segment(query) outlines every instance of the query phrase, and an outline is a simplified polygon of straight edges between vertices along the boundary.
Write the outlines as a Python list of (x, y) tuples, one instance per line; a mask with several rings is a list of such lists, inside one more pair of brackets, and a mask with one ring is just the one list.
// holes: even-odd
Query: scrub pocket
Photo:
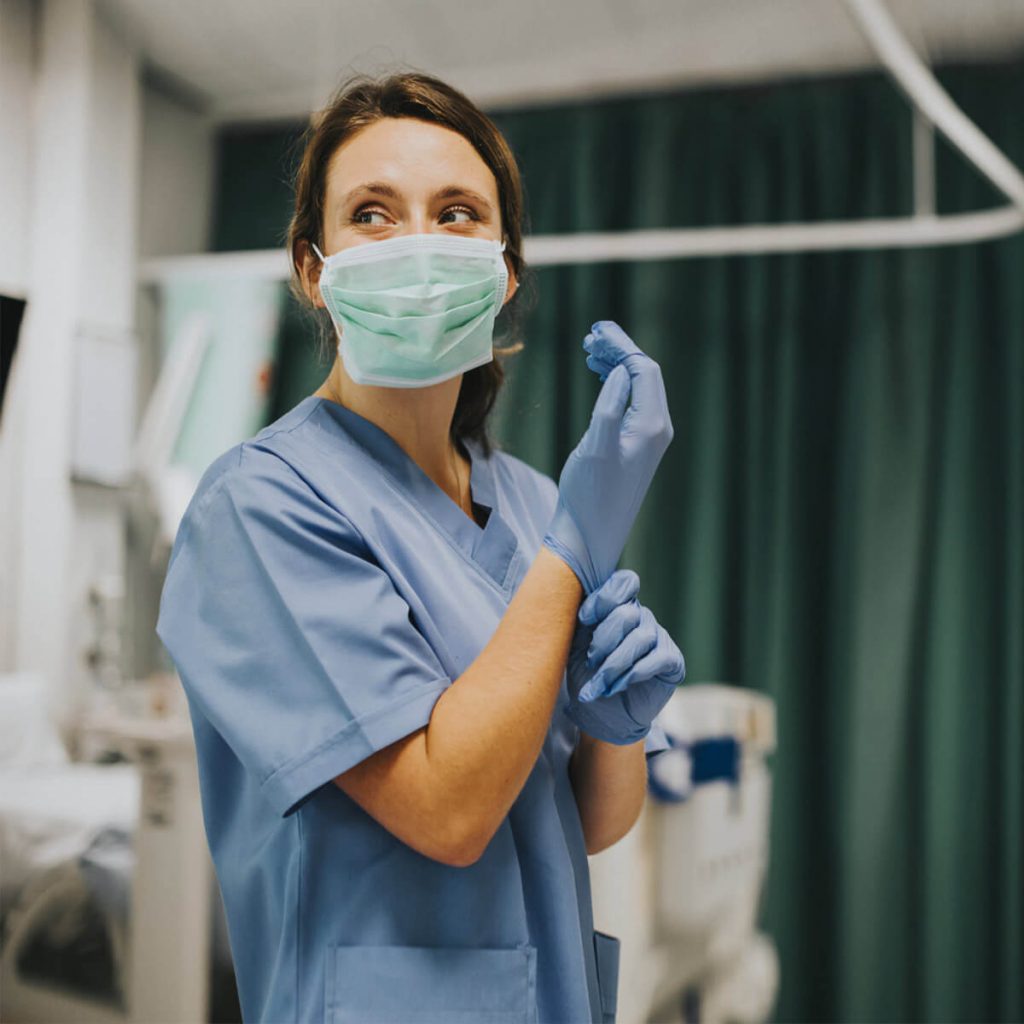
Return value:
[(594, 940), (600, 996), (603, 1016), (601, 1024), (615, 1024), (617, 1000), (620, 948), (619, 938), (594, 930)]
[(326, 1019), (329, 1024), (536, 1024), (536, 946), (524, 945), (513, 948), (473, 948), (390, 946), (329, 946), (326, 970)]

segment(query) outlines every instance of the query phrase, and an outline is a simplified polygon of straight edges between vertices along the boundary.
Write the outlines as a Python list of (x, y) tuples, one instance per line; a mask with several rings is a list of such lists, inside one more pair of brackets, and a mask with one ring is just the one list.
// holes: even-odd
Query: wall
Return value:
[(0, 151), (0, 194), (3, 198), (2, 229), (0, 233), (0, 293), (23, 298), (27, 287), (27, 269), (24, 257), (28, 234), (29, 170), (31, 139), (31, 120), (24, 114), (30, 107), (32, 96), (33, 32), (32, 5), (30, 0), (0, 0), (0, 138), (4, 139)]
[(73, 459), (90, 411), (75, 381), (88, 364), (89, 339), (104, 339), (128, 353), (134, 312), (135, 214), (139, 112), (138, 60), (129, 46), (97, 18), (90, 0), (69, 4), (50, 1), (27, 8), (36, 42), (32, 60), (24, 57), (26, 9), (21, 4), (6, 5), (0, 13), (20, 39), (21, 58), (14, 63), (10, 118), (22, 117), (21, 139), (29, 138), (28, 153), (19, 162), (28, 175), (27, 202), (18, 214), (24, 235), (7, 259), (23, 282), (28, 303), (6, 397), (0, 447), (0, 493), (7, 495), (0, 532), (9, 541), (0, 570), (6, 593), (0, 667), (41, 672), (53, 694), (61, 722), (68, 722), (80, 707), (90, 674), (82, 654), (87, 638), (87, 590), (94, 579), (118, 573), (123, 552), (121, 519), (116, 490), (73, 482)]
[(147, 75), (144, 83), (138, 248), (140, 259), (206, 251), (208, 241), (213, 164), (212, 128), (202, 110), (157, 77)]
[[(30, 174), (31, 120), (26, 114), (31, 105), (33, 72), (33, 24), (31, 0), (0, 0), (0, 136), (5, 142), (0, 148), (0, 196), (4, 196), (0, 236), (0, 293), (23, 298), (27, 292), (28, 203)], [(14, 608), (15, 589), (12, 584), (16, 570), (17, 547), (14, 528), (15, 490), (8, 486), (0, 486), (0, 650), (0, 671), (12, 668)], [(0, 482), (9, 479), (14, 475), (16, 452), (8, 445), (6, 449), (0, 420)]]

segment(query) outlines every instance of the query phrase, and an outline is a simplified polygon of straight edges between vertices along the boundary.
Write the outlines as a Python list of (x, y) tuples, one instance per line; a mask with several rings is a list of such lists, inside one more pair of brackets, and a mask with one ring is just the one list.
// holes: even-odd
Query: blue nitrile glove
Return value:
[(569, 652), (567, 681), (570, 700), (564, 712), (584, 732), (597, 739), (619, 745), (630, 744), (645, 739), (653, 721), (685, 677), (685, 661), (679, 649), (649, 610), (638, 603), (639, 577), (632, 570), (618, 570), (583, 602), (578, 613), (579, 622)]
[(566, 461), (559, 479), (559, 494), (555, 512), (542, 542), (570, 565), (588, 595), (596, 590), (614, 571), (639, 508), (673, 432), (660, 368), (613, 321), (598, 321), (584, 340), (588, 366), (605, 381), (596, 401), (588, 430)]

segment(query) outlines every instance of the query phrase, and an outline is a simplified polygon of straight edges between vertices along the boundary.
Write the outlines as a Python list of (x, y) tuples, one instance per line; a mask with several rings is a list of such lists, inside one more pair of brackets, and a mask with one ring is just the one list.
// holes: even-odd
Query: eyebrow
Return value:
[[(394, 199), (401, 198), (397, 190), (385, 182), (369, 182), (360, 185), (346, 193), (342, 201), (342, 206), (347, 206), (352, 199), (363, 193), (374, 194)], [(485, 197), (471, 189), (458, 185), (451, 185), (436, 191), (430, 199), (435, 200), (460, 197), (471, 198), (481, 205), (489, 214), (492, 209), (491, 204)]]

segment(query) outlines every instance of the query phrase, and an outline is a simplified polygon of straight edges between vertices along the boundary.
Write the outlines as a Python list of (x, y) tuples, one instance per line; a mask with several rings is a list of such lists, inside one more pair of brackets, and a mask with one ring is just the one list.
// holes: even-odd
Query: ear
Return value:
[(503, 301), (503, 305), (510, 301), (518, 287), (518, 280), (513, 269), (511, 262), (508, 256), (504, 254), (504, 258), (508, 273), (508, 279), (505, 297)]
[(319, 280), (322, 267), (322, 263), (307, 240), (301, 239), (295, 244), (295, 265), (301, 281), (304, 292), (316, 308), (324, 308), (324, 303), (319, 291)]

